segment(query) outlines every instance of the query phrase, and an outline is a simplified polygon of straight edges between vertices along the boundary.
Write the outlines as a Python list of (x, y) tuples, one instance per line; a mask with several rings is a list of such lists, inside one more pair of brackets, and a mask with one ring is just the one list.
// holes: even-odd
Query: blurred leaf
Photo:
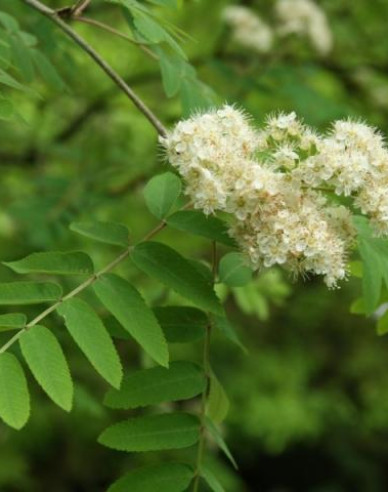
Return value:
[(25, 44), (22, 38), (18, 36), (10, 36), (9, 41), (13, 57), (13, 61), (23, 77), (26, 82), (31, 82), (34, 77), (34, 68), (31, 55), (30, 50)]
[(57, 70), (51, 62), (41, 51), (37, 50), (32, 50), (33, 60), (37, 68), (45, 82), (52, 87), (58, 91), (64, 90), (66, 86), (63, 80), (59, 74)]
[(166, 464), (153, 465), (134, 470), (122, 477), (109, 487), (108, 492), (156, 492), (182, 492), (186, 490), (190, 483), (193, 477), (193, 471), (188, 465), (176, 463), (164, 463)]
[(199, 211), (179, 211), (168, 217), (167, 221), (168, 225), (182, 231), (201, 236), (213, 240), (231, 247), (236, 246), (235, 241), (228, 235), (228, 227), (226, 223), (216, 217), (206, 215)]
[(199, 419), (193, 415), (182, 413), (172, 413), (170, 414), (154, 415), (128, 419), (128, 420), (115, 424), (106, 429), (100, 436), (98, 440), (100, 443), (110, 448), (130, 452), (138, 452), (185, 448), (194, 445), (199, 439)]
[(225, 490), (216, 477), (213, 473), (213, 472), (203, 465), (201, 467), (201, 475), (205, 480), (208, 485), (213, 492), (225, 492)]
[(200, 367), (193, 363), (182, 361), (171, 362), (169, 369), (158, 367), (133, 372), (126, 376), (120, 390), (111, 390), (105, 395), (104, 404), (109, 407), (113, 408), (126, 409), (158, 404), (164, 402), (184, 400), (192, 398), (200, 394), (204, 390), (206, 381), (204, 374)]
[(27, 423), (30, 413), (30, 399), (26, 379), (22, 368), (17, 358), (13, 355), (9, 353), (4, 353), (0, 355), (0, 416), (6, 424), (16, 429), (20, 429)]
[(36, 325), (30, 328), (22, 334), (19, 341), (22, 354), (35, 378), (47, 394), (58, 406), (67, 411), (71, 411), (73, 400), (73, 384), (68, 365), (61, 347), (52, 332), (43, 326)]
[(46, 302), (59, 300), (62, 294), (62, 288), (57, 284), (45, 282), (11, 282), (9, 283), (0, 283), (0, 305), (17, 305), (38, 304)]
[(163, 220), (170, 212), (177, 200), (181, 192), (181, 181), (178, 176), (170, 172), (166, 172), (166, 173), (153, 177), (147, 184), (144, 190), (145, 201), (150, 212), (156, 217)]
[(221, 307), (211, 284), (201, 275), (197, 271), (186, 259), (173, 249), (163, 244), (154, 242), (144, 242), (135, 246), (131, 256), (136, 266), (147, 274), (157, 279), (174, 290), (179, 294), (189, 299), (202, 309), (218, 314), (222, 311)]
[(71, 335), (80, 348), (100, 375), (114, 387), (119, 388), (122, 378), (122, 367), (119, 357), (111, 339), (105, 327), (93, 309), (87, 303), (80, 299), (74, 298), (66, 301), (57, 308), (58, 313), (64, 317), (66, 326)]
[(145, 303), (138, 291), (130, 284), (125, 280), (113, 274), (108, 274), (101, 277), (94, 285), (94, 289), (100, 300), (105, 306), (140, 345), (156, 362), (163, 366), (168, 366), (169, 357), (167, 344), (162, 330), (157, 321), (152, 311)]
[(365, 302), (366, 313), (371, 314), (376, 308), (380, 299), (383, 282), (388, 286), (388, 240), (373, 237), (373, 233), (369, 226), (368, 221), (361, 217), (355, 217), (355, 223), (358, 233), (358, 246), (364, 266), (363, 271), (363, 291)]
[(214, 320), (215, 327), (220, 330), (223, 335), (233, 343), (235, 344), (247, 354), (247, 350), (240, 340), (236, 332), (234, 327), (227, 318), (225, 314), (224, 316), (216, 316), (213, 318)]
[(381, 336), (387, 334), (388, 332), (388, 309), (379, 319), (377, 323), (377, 334)]
[(75, 222), (70, 225), (71, 230), (89, 238), (103, 243), (127, 247), (129, 243), (129, 230), (123, 225), (110, 222), (104, 222), (94, 221), (92, 222)]
[(225, 441), (224, 440), (219, 430), (212, 420), (208, 418), (206, 418), (206, 426), (214, 439), (216, 443), (219, 447), (224, 453), (231, 463), (236, 470), (238, 469), (238, 466)]
[(178, 306), (154, 307), (154, 312), (163, 330), (167, 340), (170, 343), (188, 343), (197, 341), (203, 338), (205, 334), (206, 328), (209, 322), (207, 315), (202, 311), (193, 307)]
[(238, 287), (243, 286), (251, 281), (252, 277), (252, 270), (247, 266), (247, 262), (245, 257), (240, 253), (235, 252), (231, 252), (221, 258), (219, 266), (219, 273), (220, 281), (231, 287)]
[(226, 417), (229, 410), (229, 401), (225, 392), (222, 386), (213, 372), (210, 377), (210, 386), (207, 404), (207, 415), (213, 422), (218, 423), (222, 422)]
[(40, 273), (62, 275), (81, 275), (92, 274), (94, 271), (94, 267), (92, 261), (89, 256), (82, 252), (72, 252), (68, 253), (56, 252), (44, 252), (40, 253), (34, 253), (20, 260), (11, 262), (4, 262), (2, 263), (17, 273), (22, 274)]

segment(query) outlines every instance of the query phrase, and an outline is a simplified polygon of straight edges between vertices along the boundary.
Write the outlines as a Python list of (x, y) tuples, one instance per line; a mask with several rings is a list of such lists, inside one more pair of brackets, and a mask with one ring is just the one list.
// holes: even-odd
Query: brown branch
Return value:
[(166, 129), (156, 116), (128, 85), (125, 81), (101, 56), (60, 17), (58, 15), (56, 11), (49, 8), (38, 0), (20, 0), (47, 17), (59, 27), (78, 45), (89, 55), (127, 96), (133, 103), (145, 116), (150, 122), (161, 136), (166, 136)]

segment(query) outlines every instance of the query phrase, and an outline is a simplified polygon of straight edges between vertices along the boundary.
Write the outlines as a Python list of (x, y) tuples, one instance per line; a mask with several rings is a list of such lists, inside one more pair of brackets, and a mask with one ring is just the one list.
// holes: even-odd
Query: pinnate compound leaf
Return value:
[(162, 328), (168, 342), (171, 343), (189, 343), (197, 341), (203, 338), (206, 331), (206, 327), (209, 323), (206, 313), (196, 308), (188, 306), (167, 306), (165, 307), (157, 307), (153, 310)]
[(173, 463), (163, 463), (165, 464), (154, 465), (136, 469), (122, 477), (109, 487), (108, 492), (172, 492), (182, 492), (186, 490), (190, 483), (193, 477), (193, 471), (187, 464)]
[(200, 367), (193, 363), (182, 361), (171, 362), (169, 369), (158, 367), (141, 370), (131, 373), (125, 378), (121, 387), (119, 390), (111, 390), (105, 395), (104, 404), (110, 408), (123, 409), (135, 408), (150, 405), (155, 405), (164, 402), (183, 400), (192, 398), (203, 392), (206, 384), (206, 380), (203, 372)]
[(191, 301), (200, 308), (215, 314), (221, 314), (222, 310), (221, 306), (212, 286), (197, 270), (191, 263), (173, 249), (163, 244), (155, 242), (144, 242), (137, 245), (132, 252), (132, 258), (136, 266), (147, 274), (163, 283)]
[(102, 322), (93, 309), (87, 303), (80, 299), (72, 298), (61, 304), (57, 309), (58, 313), (64, 317), (66, 326), (71, 335), (98, 373), (115, 388), (119, 388), (122, 378), (122, 368), (120, 360), (111, 338)]
[(34, 253), (20, 260), (11, 262), (3, 262), (3, 264), (7, 266), (17, 273), (22, 274), (38, 273), (62, 275), (88, 275), (94, 273), (94, 267), (92, 261), (88, 255), (82, 252), (42, 252), (40, 253)]
[(66, 411), (70, 411), (72, 407), (73, 397), (73, 383), (70, 374), (69, 368), (61, 346), (52, 332), (43, 326), (36, 325), (24, 332), (20, 338), (20, 346), (23, 356), (35, 378), (50, 398), (59, 406)]
[(0, 355), (0, 416), (6, 424), (18, 430), (22, 428), (28, 420), (30, 413), (30, 399), (26, 379), (22, 368), (19, 362), (15, 356), (9, 353), (4, 353)]
[(158, 363), (163, 366), (168, 366), (169, 357), (167, 344), (162, 330), (153, 312), (147, 305), (137, 290), (124, 279), (113, 274), (108, 274), (101, 277), (94, 285), (94, 289), (96, 294), (100, 300), (111, 313), (132, 336), (147, 353)]
[(243, 286), (250, 282), (252, 278), (252, 271), (247, 265), (245, 257), (240, 253), (235, 252), (231, 252), (222, 257), (220, 261), (219, 268), (219, 275), (220, 281), (224, 283), (230, 287), (238, 287)]
[(198, 441), (200, 424), (198, 418), (193, 415), (185, 413), (173, 413), (169, 414), (154, 415), (132, 418), (108, 427), (100, 436), (98, 441), (102, 444), (110, 448), (130, 452), (140, 452), (173, 449), (178, 449), (192, 446)]
[(27, 318), (25, 314), (19, 313), (13, 313), (7, 314), (0, 315), (0, 332), (5, 331), (23, 328), (27, 322)]
[(24, 305), (37, 304), (59, 300), (62, 294), (62, 290), (59, 284), (44, 282), (12, 282), (8, 283), (0, 283), (0, 305)]
[(207, 408), (207, 415), (213, 422), (217, 423), (221, 423), (226, 417), (229, 410), (229, 401), (224, 389), (213, 372), (210, 377), (210, 385)]
[(156, 217), (163, 220), (168, 214), (176, 202), (181, 192), (181, 181), (178, 176), (170, 172), (166, 172), (166, 173), (153, 177), (147, 184), (144, 190), (144, 194), (147, 206), (151, 213)]
[(124, 225), (108, 222), (92, 221), (94, 222), (75, 222), (70, 225), (70, 229), (73, 231), (96, 241), (108, 244), (126, 247), (129, 243), (129, 231)]
[(204, 237), (218, 242), (227, 246), (233, 247), (237, 246), (235, 242), (228, 234), (228, 225), (219, 218), (212, 216), (207, 216), (202, 213), (203, 212), (192, 210), (174, 212), (167, 220), (168, 225), (179, 230)]

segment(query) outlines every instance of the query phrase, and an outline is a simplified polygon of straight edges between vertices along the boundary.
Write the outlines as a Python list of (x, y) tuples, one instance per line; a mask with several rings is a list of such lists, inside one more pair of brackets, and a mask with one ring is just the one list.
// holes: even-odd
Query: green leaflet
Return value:
[(157, 363), (164, 366), (168, 366), (169, 357), (167, 344), (162, 330), (157, 321), (152, 311), (146, 304), (137, 290), (125, 280), (113, 274), (108, 274), (101, 277), (94, 285), (95, 292), (101, 301), (105, 306), (140, 345)]
[(238, 466), (225, 441), (224, 440), (219, 430), (212, 420), (206, 417), (206, 426), (213, 438), (216, 443), (219, 447), (224, 453), (236, 470), (238, 469)]
[(203, 465), (201, 467), (201, 475), (205, 480), (208, 485), (213, 492), (225, 492), (225, 490), (221, 484), (211, 470), (207, 467)]
[(103, 243), (120, 246), (127, 247), (129, 243), (129, 231), (124, 225), (108, 222), (93, 221), (91, 222), (75, 222), (69, 225), (71, 230), (84, 236)]
[(128, 420), (115, 424), (107, 428), (100, 436), (98, 440), (100, 443), (110, 448), (130, 452), (142, 452), (154, 450), (180, 449), (194, 445), (199, 440), (199, 431), (200, 423), (196, 416), (185, 413), (173, 413), (169, 414), (155, 415), (128, 419)]
[(0, 283), (0, 305), (19, 305), (38, 304), (46, 302), (59, 300), (62, 294), (62, 290), (59, 284), (44, 282), (11, 282), (9, 283)]
[(150, 405), (155, 405), (164, 402), (184, 400), (194, 397), (203, 392), (206, 385), (206, 380), (203, 372), (199, 366), (190, 362), (180, 361), (171, 363), (168, 369), (160, 367), (151, 368), (137, 371), (129, 374), (124, 380), (120, 390), (109, 390), (104, 399), (104, 404), (111, 408), (124, 409), (135, 408)]
[(9, 267), (17, 273), (22, 274), (38, 273), (62, 275), (91, 275), (94, 271), (94, 267), (92, 261), (88, 255), (82, 252), (71, 252), (67, 253), (59, 252), (44, 252), (40, 253), (34, 253), (20, 260), (11, 262), (3, 262), (3, 264)]
[(368, 221), (362, 217), (356, 217), (354, 220), (358, 233), (358, 246), (361, 258), (363, 262), (363, 293), (365, 300), (365, 304), (366, 314), (371, 314), (376, 308), (379, 303), (383, 281), (388, 287), (388, 240), (377, 238), (373, 236), (373, 232), (369, 226)]
[(32, 61), (30, 49), (26, 45), (21, 37), (17, 35), (9, 36), (9, 41), (11, 49), (13, 60), (16, 66), (23, 77), (25, 81), (30, 83), (34, 77), (34, 67)]
[(220, 281), (224, 283), (230, 287), (238, 287), (243, 286), (250, 282), (252, 278), (252, 271), (247, 265), (245, 257), (240, 253), (235, 252), (231, 252), (221, 258), (219, 266), (219, 275)]
[(183, 257), (173, 249), (163, 244), (155, 242), (144, 242), (137, 245), (132, 252), (132, 258), (136, 266), (147, 274), (157, 279), (194, 303), (199, 307), (215, 314), (222, 314), (222, 309), (211, 284)]
[(65, 83), (54, 66), (48, 58), (40, 51), (35, 49), (31, 50), (34, 62), (40, 74), (46, 83), (57, 90), (57, 91), (66, 89)]
[(19, 341), (22, 354), (35, 378), (47, 394), (55, 403), (66, 411), (70, 411), (72, 407), (73, 397), (73, 385), (68, 365), (61, 347), (54, 335), (48, 329), (43, 326), (36, 325), (23, 333)]
[(27, 321), (27, 316), (21, 313), (11, 313), (13, 314), (8, 314), (0, 315), (0, 332), (3, 331), (18, 329), (21, 329), (26, 325)]
[(15, 356), (9, 353), (4, 353), (0, 355), (0, 416), (6, 424), (16, 429), (20, 429), (27, 423), (30, 413), (30, 399), (26, 379), (22, 368), (19, 362)]
[(158, 465), (148, 466), (133, 471), (125, 475), (110, 486), (107, 492), (153, 492), (182, 492), (186, 490), (190, 483), (193, 477), (193, 471), (188, 465), (176, 463), (167, 463)]
[(377, 334), (381, 336), (384, 335), (388, 333), (388, 311), (386, 311), (379, 319), (377, 323)]
[(215, 327), (221, 331), (223, 335), (233, 343), (237, 345), (243, 352), (247, 353), (247, 349), (242, 343), (239, 338), (234, 327), (227, 318), (225, 312), (223, 316), (216, 316), (213, 318)]
[(167, 221), (168, 225), (182, 231), (201, 236), (218, 242), (227, 246), (233, 247), (237, 246), (235, 242), (228, 234), (228, 225), (219, 218), (212, 216), (207, 216), (199, 211), (187, 210), (189, 211), (179, 211), (168, 217)]
[(71, 335), (80, 348), (100, 375), (113, 386), (119, 388), (122, 378), (122, 368), (120, 360), (111, 338), (102, 322), (94, 311), (87, 303), (80, 299), (74, 298), (61, 304), (57, 309), (58, 313), (64, 317), (66, 326)]
[(225, 392), (222, 386), (213, 372), (210, 377), (210, 387), (208, 399), (207, 404), (207, 415), (213, 422), (217, 423), (221, 423), (226, 417), (229, 410), (229, 401)]
[(180, 306), (168, 306), (164, 307), (157, 307), (153, 310), (162, 328), (168, 342), (171, 343), (189, 343), (197, 341), (203, 338), (205, 334), (206, 327), (209, 323), (207, 315), (202, 311), (194, 307)]
[(163, 220), (168, 214), (176, 202), (181, 192), (181, 181), (175, 174), (168, 172), (163, 174), (153, 177), (147, 184), (144, 190), (144, 195), (148, 209), (156, 217)]

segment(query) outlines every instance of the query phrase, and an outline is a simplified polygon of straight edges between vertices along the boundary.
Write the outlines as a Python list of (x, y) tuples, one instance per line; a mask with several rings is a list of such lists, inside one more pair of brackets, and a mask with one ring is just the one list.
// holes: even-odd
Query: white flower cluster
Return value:
[(275, 7), (275, 15), (278, 23), (273, 27), (265, 23), (260, 17), (247, 7), (235, 6), (226, 7), (223, 12), (223, 19), (233, 28), (233, 37), (236, 42), (243, 46), (261, 53), (266, 53), (272, 48), (276, 35), (283, 37), (292, 34), (308, 38), (317, 52), (322, 55), (327, 55), (333, 47), (333, 37), (324, 11), (316, 4), (311, 0), (277, 0)]
[(224, 19), (233, 29), (233, 38), (238, 44), (262, 53), (266, 53), (270, 51), (273, 45), (274, 35), (272, 28), (267, 25), (259, 16), (254, 14), (250, 9), (242, 6), (229, 6), (224, 9), (223, 14)]
[(355, 232), (352, 225), (350, 209), (333, 201), (333, 194), (344, 196), (370, 218), (378, 234), (388, 234), (388, 152), (380, 135), (373, 129), (362, 123), (349, 121), (336, 121), (327, 136), (319, 135), (299, 120), (294, 113), (271, 116), (262, 130), (255, 129), (245, 114), (229, 105), (220, 109), (197, 115), (179, 123), (161, 142), (172, 165), (176, 167), (186, 182), (186, 191), (196, 208), (202, 209), (207, 215), (221, 210), (233, 216), (230, 232), (256, 269), (281, 264), (295, 275), (312, 273), (322, 275), (328, 287), (335, 287), (338, 281), (345, 278), (348, 253), (354, 242)]
[(281, 35), (295, 34), (307, 36), (318, 53), (325, 55), (331, 51), (333, 43), (332, 34), (328, 24), (326, 16), (322, 9), (311, 0), (278, 0), (275, 9), (280, 22), (278, 33)]

